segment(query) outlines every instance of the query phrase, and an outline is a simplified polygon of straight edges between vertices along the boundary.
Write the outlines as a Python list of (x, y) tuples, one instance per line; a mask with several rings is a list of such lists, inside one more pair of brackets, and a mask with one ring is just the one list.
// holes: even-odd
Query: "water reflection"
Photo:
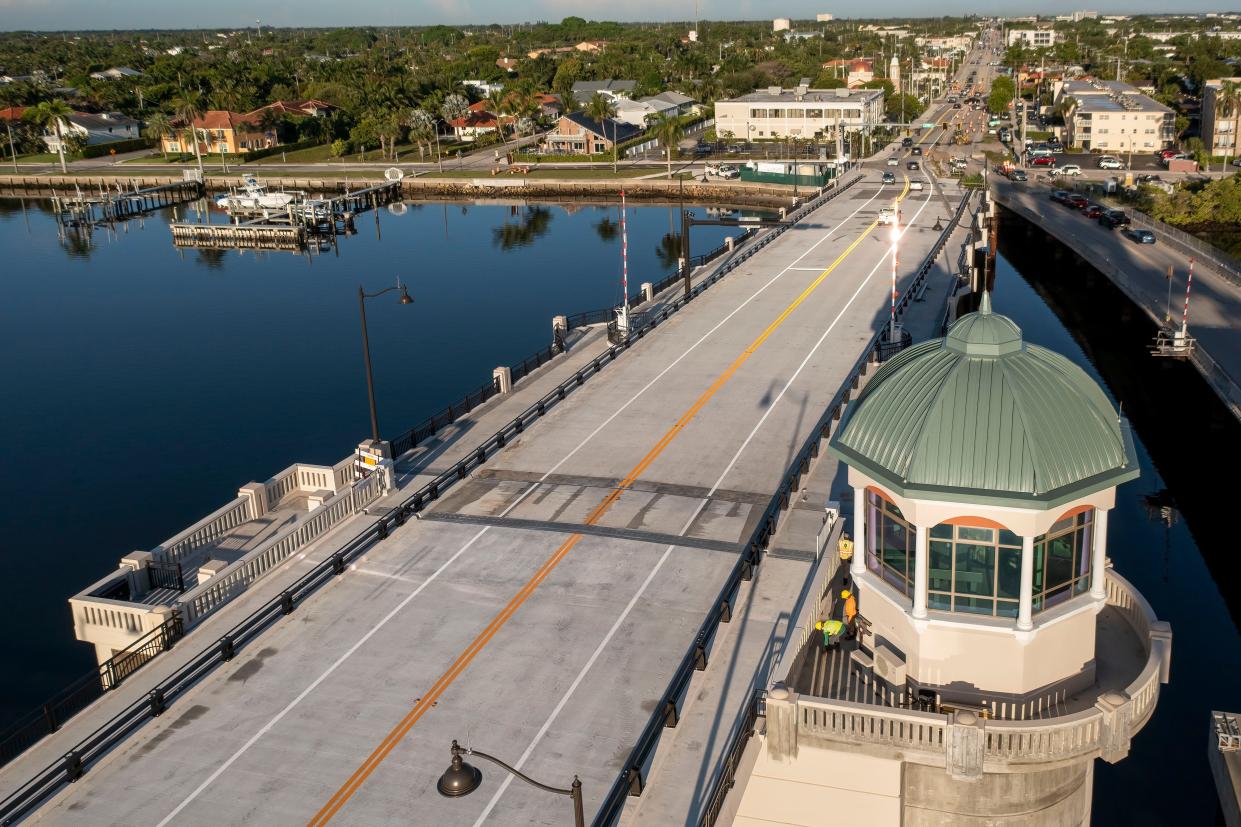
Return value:
[(496, 246), (505, 251), (530, 245), (549, 231), (552, 214), (547, 206), (533, 205), (523, 208), (513, 208), (513, 221), (506, 220), (503, 225), (493, 230), (493, 239)]

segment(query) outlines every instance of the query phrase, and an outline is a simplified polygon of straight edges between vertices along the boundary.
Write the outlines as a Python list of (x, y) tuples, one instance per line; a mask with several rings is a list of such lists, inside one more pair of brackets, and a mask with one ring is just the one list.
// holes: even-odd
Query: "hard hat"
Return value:
[(841, 592), (841, 597), (846, 599), (850, 597), (851, 596), (851, 592), (847, 589), (846, 589)]
[(820, 621), (815, 624), (815, 629), (818, 630), (822, 630), (824, 624)]

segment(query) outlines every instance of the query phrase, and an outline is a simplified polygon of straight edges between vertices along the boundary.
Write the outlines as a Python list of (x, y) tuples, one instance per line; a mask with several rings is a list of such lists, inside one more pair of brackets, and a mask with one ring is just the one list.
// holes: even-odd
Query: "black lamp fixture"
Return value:
[(444, 771), (436, 785), (439, 793), (445, 797), (454, 798), (465, 796), (475, 791), (482, 783), (482, 774), (479, 769), (463, 760), (463, 756), (472, 755), (491, 761), (520, 779), (542, 790), (571, 797), (574, 807), (575, 827), (584, 827), (585, 823), (581, 784), (576, 774), (569, 789), (565, 789), (548, 786), (532, 779), (506, 763), (488, 754), (469, 748), (462, 748), (455, 739), (451, 746), (451, 762), (449, 768)]

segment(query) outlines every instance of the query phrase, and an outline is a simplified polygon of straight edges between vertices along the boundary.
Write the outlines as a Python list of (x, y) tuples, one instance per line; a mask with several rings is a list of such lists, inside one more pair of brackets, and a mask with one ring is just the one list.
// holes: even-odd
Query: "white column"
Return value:
[(1033, 629), (1032, 616), (1032, 602), (1034, 555), (1034, 538), (1030, 536), (1022, 536), (1022, 553), (1020, 579), (1019, 613), (1016, 627), (1020, 630), (1029, 630)]
[(865, 517), (866, 505), (865, 501), (866, 493), (864, 488), (854, 488), (854, 516), (853, 520), (854, 542), (854, 553), (851, 561), (850, 574), (855, 577), (860, 576), (866, 569), (865, 557), (867, 552)]
[(1105, 575), (1108, 517), (1108, 510), (1095, 508), (1093, 516), (1092, 543), (1091, 596), (1097, 599), (1106, 598)]
[(928, 584), (928, 571), (929, 567), (928, 556), (927, 530), (925, 526), (919, 525), (915, 527), (915, 562), (913, 606), (913, 618), (927, 618)]

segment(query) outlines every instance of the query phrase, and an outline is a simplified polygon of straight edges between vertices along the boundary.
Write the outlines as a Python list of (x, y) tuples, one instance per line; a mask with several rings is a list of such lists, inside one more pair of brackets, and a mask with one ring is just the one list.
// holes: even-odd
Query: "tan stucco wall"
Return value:
[(905, 765), (904, 784), (904, 827), (1072, 827), (1088, 823), (1092, 788), (1091, 765), (1086, 761), (1068, 767), (1032, 773), (987, 774), (974, 781), (954, 781), (941, 768), (910, 764)]
[(898, 827), (901, 823), (901, 802), (902, 767), (900, 761), (874, 757), (859, 753), (845, 753), (808, 746), (799, 747), (797, 759), (786, 763), (769, 758), (764, 736), (759, 735), (757, 762), (745, 785), (733, 826), (738, 827), (814, 827), (835, 822), (880, 827)]

